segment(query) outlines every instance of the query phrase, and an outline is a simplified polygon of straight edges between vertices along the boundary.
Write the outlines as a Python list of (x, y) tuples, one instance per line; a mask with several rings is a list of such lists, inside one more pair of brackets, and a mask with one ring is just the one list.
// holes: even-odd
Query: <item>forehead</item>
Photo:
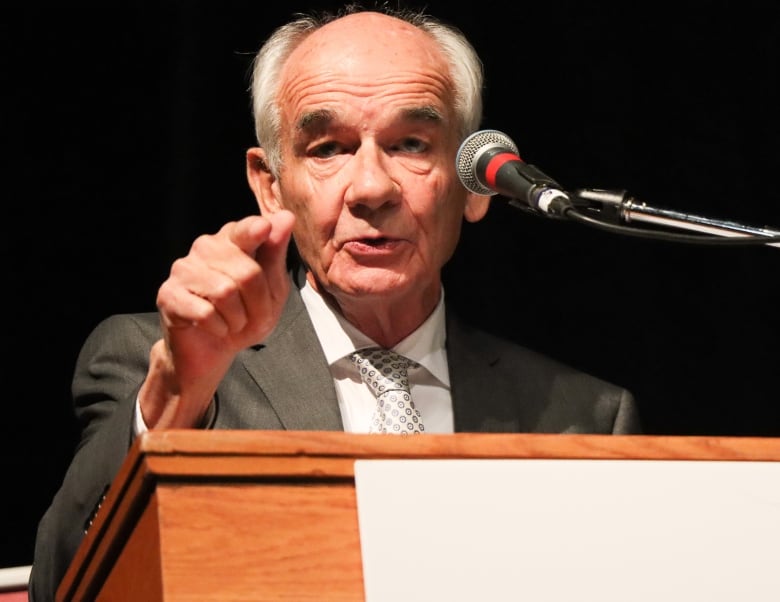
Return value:
[(307, 113), (326, 107), (335, 111), (355, 109), (370, 112), (379, 107), (402, 110), (415, 106), (432, 106), (444, 114), (451, 105), (452, 85), (447, 61), (435, 41), (426, 33), (400, 20), (376, 13), (359, 13), (335, 21), (314, 32), (293, 51), (282, 70), (278, 99), (288, 120), (295, 122)]

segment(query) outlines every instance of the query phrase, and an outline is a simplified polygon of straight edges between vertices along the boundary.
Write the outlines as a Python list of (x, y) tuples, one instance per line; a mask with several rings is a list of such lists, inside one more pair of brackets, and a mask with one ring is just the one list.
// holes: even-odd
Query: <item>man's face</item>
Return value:
[(441, 268), (455, 251), (468, 195), (457, 179), (454, 159), (458, 144), (447, 65), (427, 36), (407, 25), (384, 16), (360, 14), (337, 21), (316, 32), (297, 49), (283, 70), (280, 103), (282, 107), (282, 169), (276, 186), (280, 204), (296, 214), (295, 241), (314, 278), (314, 285), (333, 295), (340, 303), (372, 297), (390, 303), (400, 300), (428, 305), (438, 299)]

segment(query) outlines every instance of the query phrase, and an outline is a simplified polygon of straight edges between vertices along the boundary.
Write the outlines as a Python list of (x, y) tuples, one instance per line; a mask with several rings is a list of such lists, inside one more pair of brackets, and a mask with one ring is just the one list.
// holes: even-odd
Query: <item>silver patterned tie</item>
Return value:
[(377, 406), (370, 429), (370, 433), (419, 434), (425, 431), (421, 416), (411, 399), (407, 369), (417, 365), (417, 363), (390, 350), (375, 347), (356, 351), (349, 357), (358, 369), (363, 382), (366, 383), (377, 399)]

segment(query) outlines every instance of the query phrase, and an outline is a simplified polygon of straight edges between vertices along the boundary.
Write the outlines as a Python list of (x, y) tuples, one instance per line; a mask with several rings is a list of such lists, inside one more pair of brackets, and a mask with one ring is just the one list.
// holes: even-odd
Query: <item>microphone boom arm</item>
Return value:
[[(587, 205), (588, 209), (596, 210), (603, 216), (615, 221), (632, 222), (641, 222), (669, 228), (675, 228), (726, 237), (763, 236), (775, 238), (780, 236), (780, 230), (775, 230), (743, 224), (733, 221), (717, 219), (650, 206), (627, 195), (625, 191), (593, 189), (580, 189), (574, 194), (575, 198), (586, 201), (586, 203), (575, 201), (575, 206)], [(780, 247), (780, 243), (770, 242), (766, 245)]]

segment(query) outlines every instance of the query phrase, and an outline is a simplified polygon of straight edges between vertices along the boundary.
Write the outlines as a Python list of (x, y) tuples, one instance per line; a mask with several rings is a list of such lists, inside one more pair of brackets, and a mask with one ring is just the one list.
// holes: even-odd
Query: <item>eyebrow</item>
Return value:
[(314, 134), (325, 129), (330, 124), (336, 120), (336, 116), (333, 111), (326, 109), (319, 109), (317, 110), (304, 113), (298, 120), (296, 124), (296, 130), (299, 132), (305, 132), (310, 134)]
[[(336, 113), (329, 109), (318, 109), (303, 114), (298, 120), (296, 124), (296, 130), (300, 133), (305, 133), (309, 135), (315, 135), (324, 131), (329, 126), (338, 120)], [(444, 121), (443, 115), (435, 106), (428, 105), (403, 108), (400, 112), (400, 120), (411, 123), (418, 122), (429, 122), (440, 123)]]
[(429, 105), (423, 105), (425, 106), (413, 107), (402, 110), (402, 116), (405, 120), (413, 122), (418, 121), (443, 122), (444, 118), (440, 111), (436, 107)]

